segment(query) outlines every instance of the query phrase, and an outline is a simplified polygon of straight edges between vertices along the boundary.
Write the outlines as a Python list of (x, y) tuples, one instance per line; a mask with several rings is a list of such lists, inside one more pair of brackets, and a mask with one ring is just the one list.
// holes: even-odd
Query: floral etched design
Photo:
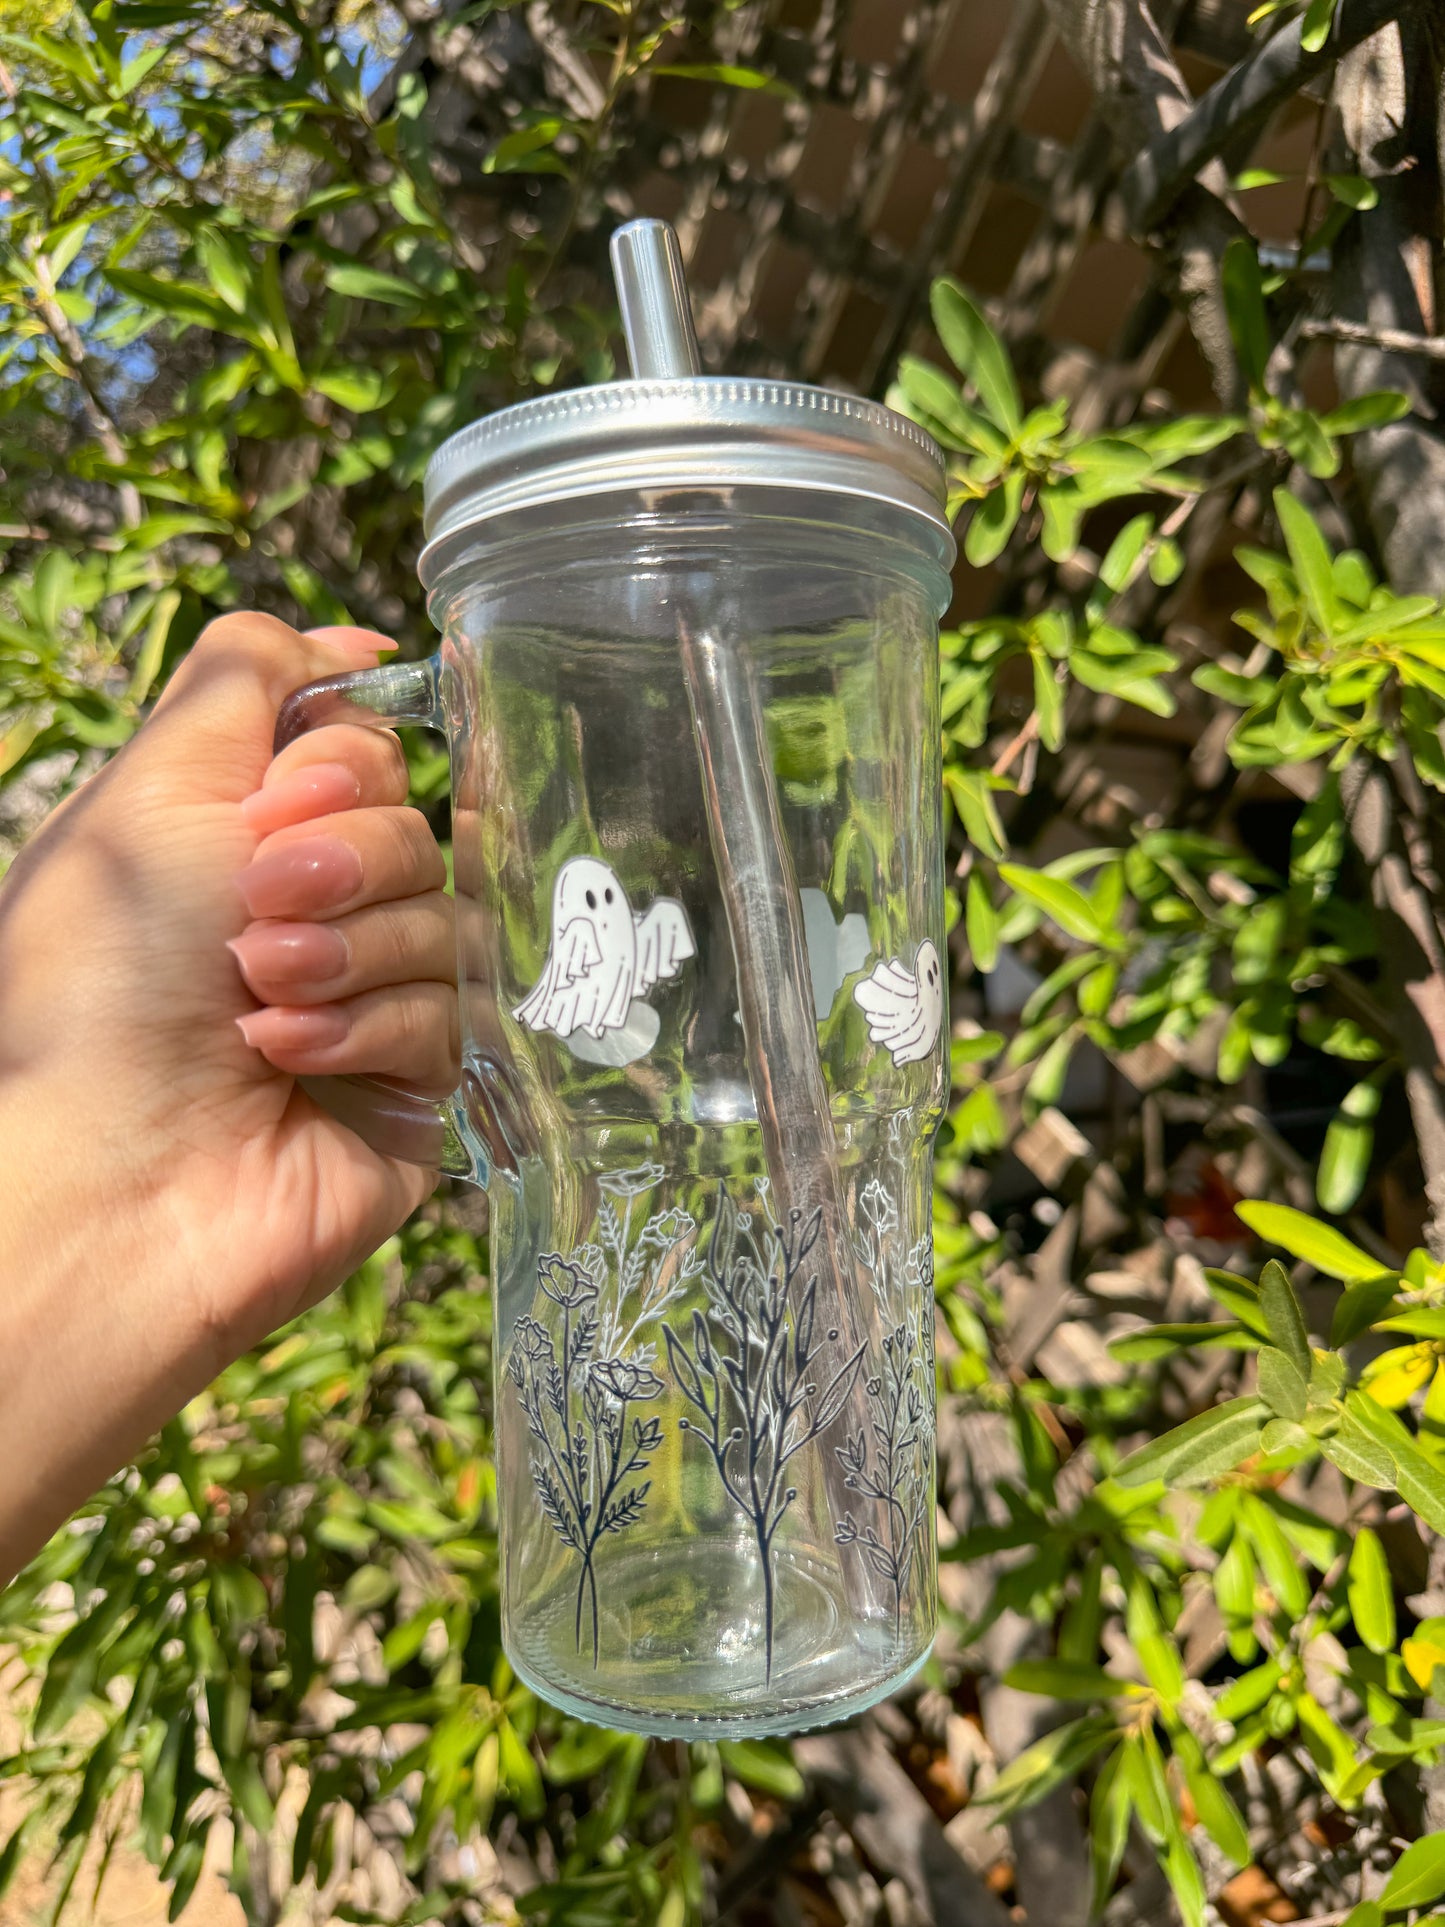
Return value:
[(710, 1455), (726, 1495), (749, 1520), (757, 1545), (764, 1585), (766, 1678), (771, 1678), (775, 1602), (773, 1539), (798, 1491), (784, 1479), (788, 1462), (839, 1418), (859, 1372), (863, 1346), (832, 1373), (814, 1372), (825, 1342), (837, 1342), (837, 1329), (816, 1330), (817, 1275), (804, 1279), (804, 1267), (821, 1231), (821, 1214), (790, 1213), (788, 1227), (776, 1226), (759, 1238), (748, 1216), (721, 1192), (703, 1276), (707, 1308), (693, 1310), (690, 1342), (670, 1326), (663, 1327), (668, 1355), (678, 1386), (699, 1417), (680, 1419), (679, 1426), (697, 1436)]
[(590, 1622), (593, 1664), (598, 1663), (600, 1630), (594, 1555), (605, 1534), (621, 1532), (641, 1518), (652, 1482), (644, 1476), (663, 1436), (659, 1419), (632, 1409), (662, 1397), (666, 1387), (652, 1367), (656, 1346), (635, 1344), (639, 1329), (687, 1289), (702, 1263), (693, 1249), (694, 1220), (683, 1210), (654, 1213), (632, 1237), (632, 1219), (638, 1204), (664, 1177), (663, 1167), (651, 1163), (600, 1175), (599, 1241), (538, 1257), (539, 1316), (518, 1318), (508, 1368), (535, 1446), (530, 1465), (544, 1514), (563, 1543), (580, 1556), (575, 1619), (577, 1650), (582, 1651), (585, 1626)]
[(857, 1202), (858, 1253), (886, 1322), (880, 1370), (865, 1380), (870, 1420), (835, 1448), (845, 1473), (844, 1487), (883, 1509), (875, 1520), (860, 1519), (850, 1510), (835, 1524), (835, 1539), (840, 1546), (857, 1546), (873, 1572), (891, 1586), (896, 1633), (901, 1632), (904, 1602), (926, 1540), (934, 1432), (933, 1253), (931, 1237), (924, 1235), (903, 1255), (898, 1249), (899, 1209), (893, 1196), (876, 1177), (861, 1190)]
[[(598, 1182), (605, 1196), (597, 1215), (597, 1242), (572, 1255), (596, 1278), (614, 1280), (615, 1289), (607, 1294), (599, 1341), (608, 1352), (636, 1354), (642, 1331), (688, 1292), (702, 1267), (696, 1248), (696, 1222), (686, 1210), (676, 1207), (649, 1214), (634, 1237), (632, 1227), (638, 1201), (654, 1190), (665, 1174), (661, 1165), (649, 1163), (600, 1175)], [(639, 1345), (642, 1355), (651, 1360), (654, 1346), (649, 1342)]]
[(539, 1259), (539, 1284), (544, 1295), (562, 1309), (560, 1357), (552, 1332), (536, 1318), (519, 1318), (509, 1366), (532, 1437), (540, 1448), (531, 1459), (533, 1476), (547, 1518), (565, 1545), (581, 1554), (576, 1606), (576, 1641), (581, 1651), (585, 1607), (590, 1603), (593, 1663), (597, 1664), (599, 1632), (594, 1556), (602, 1535), (623, 1530), (641, 1516), (651, 1482), (625, 1483), (645, 1471), (663, 1436), (656, 1416), (627, 1418), (629, 1405), (658, 1398), (665, 1386), (649, 1369), (622, 1358), (593, 1357), (598, 1325), (592, 1307), (599, 1287), (582, 1267), (557, 1253)]
[(895, 1635), (901, 1632), (903, 1603), (922, 1540), (929, 1489), (927, 1458), (932, 1442), (931, 1403), (922, 1380), (923, 1351), (916, 1321), (905, 1321), (883, 1336), (883, 1369), (864, 1383), (870, 1406), (870, 1428), (860, 1428), (835, 1449), (845, 1472), (844, 1486), (883, 1507), (882, 1532), (872, 1523), (860, 1524), (849, 1510), (834, 1528), (838, 1545), (858, 1545), (872, 1570), (893, 1588)]

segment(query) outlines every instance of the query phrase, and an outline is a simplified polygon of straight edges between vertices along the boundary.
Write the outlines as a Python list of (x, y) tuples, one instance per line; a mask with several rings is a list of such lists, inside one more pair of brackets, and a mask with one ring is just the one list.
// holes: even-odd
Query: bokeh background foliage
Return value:
[[(485, 1214), (477, 1199), (441, 1194), (330, 1301), (223, 1375), (0, 1598), (15, 1746), (0, 1764), (0, 1886), (45, 1861), (50, 1908), (86, 1910), (113, 1857), (144, 1852), (181, 1912), (217, 1863), (252, 1919), (891, 1922), (1409, 1921), (1445, 1897), (1445, 1269), (1445, 900), (1440, 889), (1445, 653), (1439, 295), (1441, 32), (1430, 8), (1327, 0), (1246, 8), (1020, 0), (933, 193), (915, 318), (875, 380), (945, 444), (966, 563), (942, 652), (953, 915), (954, 1110), (940, 1142), (937, 1231), (945, 1627), (923, 1688), (849, 1732), (782, 1745), (654, 1746), (559, 1719), (513, 1682), (498, 1643)], [(676, 158), (725, 152), (734, 100), (770, 102), (784, 137), (813, 94), (917, 102), (919, 61), (967, 2), (915, 4), (893, 59), (825, 58), (858, 4), (400, 3), (35, 2), (1, 7), (0, 835), (11, 852), (54, 799), (123, 743), (204, 622), (230, 607), (371, 624), (426, 648), (414, 571), (422, 468), (450, 429), (516, 397), (613, 373), (605, 236)], [(991, 298), (930, 270), (994, 126), (1037, 75), (1040, 33), (1086, 77), (1093, 105), (1077, 144), (1025, 130), (1009, 150), (1044, 204), (1043, 253), (1098, 230), (1144, 250), (1154, 305), (1110, 359), (1041, 353), (1040, 260)], [(1294, 174), (1254, 150), (1281, 113), (1310, 130)], [(413, 777), (445, 838), (445, 759), (417, 741)], [(1189, 348), (1195, 383), (1164, 383), (1161, 338)], [(1141, 792), (1110, 773), (1144, 742), (1155, 758)], [(1253, 210), (1293, 191), (1289, 246)], [(747, 288), (723, 280), (703, 319), (747, 310)]]

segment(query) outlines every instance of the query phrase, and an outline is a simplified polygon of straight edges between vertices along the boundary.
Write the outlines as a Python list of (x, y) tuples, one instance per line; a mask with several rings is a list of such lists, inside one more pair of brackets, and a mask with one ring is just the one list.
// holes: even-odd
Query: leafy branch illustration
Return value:
[[(750, 1521), (756, 1541), (764, 1583), (766, 1676), (770, 1681), (773, 1651), (775, 1592), (772, 1552), (775, 1535), (798, 1490), (784, 1480), (787, 1463), (834, 1422), (845, 1405), (863, 1360), (862, 1345), (824, 1384), (810, 1375), (825, 1341), (816, 1330), (817, 1275), (803, 1281), (803, 1269), (821, 1231), (821, 1211), (806, 1219), (792, 1211), (787, 1228), (774, 1226), (765, 1252), (748, 1231), (748, 1218), (721, 1192), (703, 1277), (708, 1309), (694, 1309), (690, 1345), (672, 1327), (663, 1327), (668, 1354), (679, 1387), (700, 1418), (681, 1418), (680, 1427), (695, 1434), (710, 1453), (725, 1493)], [(829, 1329), (825, 1340), (835, 1343), (839, 1332)]]
[(858, 1545), (872, 1570), (893, 1588), (895, 1637), (901, 1633), (903, 1604), (925, 1520), (928, 1485), (923, 1456), (931, 1444), (929, 1403), (916, 1370), (924, 1350), (914, 1325), (904, 1321), (883, 1337), (883, 1371), (864, 1382), (869, 1402), (873, 1449), (862, 1426), (835, 1449), (845, 1472), (844, 1486), (884, 1507), (882, 1536), (872, 1523), (860, 1526), (850, 1510), (834, 1527), (838, 1545)]
[(626, 1482), (646, 1470), (663, 1436), (656, 1416), (627, 1418), (629, 1405), (661, 1396), (664, 1382), (642, 1364), (617, 1357), (595, 1357), (597, 1283), (582, 1266), (556, 1253), (539, 1258), (539, 1281), (543, 1294), (561, 1309), (562, 1325), (560, 1359), (553, 1334), (538, 1318), (520, 1317), (509, 1367), (529, 1429), (540, 1450), (533, 1453), (530, 1466), (546, 1517), (564, 1544), (582, 1557), (576, 1596), (575, 1635), (578, 1653), (582, 1650), (584, 1617), (589, 1606), (593, 1665), (599, 1657), (599, 1618), (594, 1556), (603, 1534), (623, 1531), (642, 1515), (651, 1480), (630, 1485)]

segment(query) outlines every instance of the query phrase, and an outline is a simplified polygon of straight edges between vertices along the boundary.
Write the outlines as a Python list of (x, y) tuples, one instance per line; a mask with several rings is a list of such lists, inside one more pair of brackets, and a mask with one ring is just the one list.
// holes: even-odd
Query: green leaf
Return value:
[(1287, 1274), (1278, 1262), (1271, 1260), (1263, 1268), (1260, 1280), (1260, 1304), (1271, 1340), (1295, 1367), (1304, 1382), (1308, 1382), (1312, 1366), (1311, 1353), (1301, 1307)]
[(1169, 1485), (1202, 1485), (1255, 1453), (1269, 1412), (1258, 1397), (1240, 1397), (1213, 1408), (1139, 1449), (1122, 1462), (1114, 1476), (1119, 1484), (1135, 1485), (1157, 1478)]
[(1174, 1745), (1198, 1819), (1210, 1837), (1226, 1856), (1239, 1866), (1247, 1865), (1252, 1858), (1247, 1827), (1237, 1807), (1221, 1781), (1207, 1763), (1194, 1735), (1185, 1727), (1174, 1739)]
[(797, 99), (797, 90), (779, 78), (753, 68), (725, 63), (689, 63), (660, 65), (649, 69), (654, 74), (701, 81), (748, 91), (763, 91), (788, 99)]
[(937, 428), (964, 448), (998, 457), (1004, 454), (1008, 444), (996, 427), (981, 413), (964, 400), (957, 386), (948, 376), (928, 362), (906, 354), (899, 361), (899, 381), (905, 397), (919, 407)]
[[(1251, 167), (1243, 170), (1234, 177), (1232, 184), (1236, 191), (1242, 192), (1283, 183), (1294, 177), (1273, 169), (1262, 167)], [(1257, 16), (1251, 16), (1251, 25), (1253, 20)]]
[(248, 308), (254, 277), (254, 264), (244, 249), (228, 236), (208, 225), (199, 229), (196, 238), (196, 247), (200, 262), (213, 289), (235, 314), (244, 314)]
[(1101, 1915), (1111, 1893), (1127, 1844), (1132, 1805), (1127, 1777), (1122, 1770), (1122, 1749), (1116, 1749), (1099, 1769), (1090, 1801), (1089, 1828), (1093, 1888), (1091, 1919)]
[(1221, 267), (1222, 289), (1230, 330), (1241, 367), (1251, 388), (1262, 392), (1272, 343), (1271, 332), (1265, 306), (1262, 278), (1254, 243), (1243, 236), (1237, 236), (1226, 246)]
[(571, 1784), (593, 1777), (627, 1743), (625, 1737), (612, 1730), (575, 1721), (568, 1721), (559, 1737), (548, 1750), (545, 1766), (546, 1778), (555, 1784)]
[(1051, 482), (1040, 486), (1037, 499), (1042, 515), (1041, 545), (1046, 556), (1057, 562), (1068, 560), (1078, 547), (1082, 520), (1088, 506), (1076, 489), (1066, 482)]
[(395, 306), (412, 306), (425, 299), (423, 289), (395, 275), (360, 263), (339, 263), (328, 267), (325, 277), (326, 285), (338, 294)]
[(1006, 848), (1003, 828), (988, 780), (983, 773), (951, 766), (945, 770), (945, 785), (970, 843), (984, 855), (996, 860), (1004, 855)]
[(1023, 1660), (1007, 1670), (1003, 1683), (1020, 1691), (1046, 1695), (1062, 1700), (1087, 1700), (1110, 1699), (1140, 1690), (1131, 1683), (1118, 1679), (1096, 1666), (1062, 1659)]
[(1385, 1927), (1385, 1918), (1379, 1906), (1373, 1901), (1360, 1902), (1344, 1919), (1343, 1927)]
[(1346, 1394), (1345, 1411), (1395, 1463), (1395, 1487), (1402, 1497), (1436, 1533), (1445, 1533), (1445, 1474), (1423, 1451), (1396, 1415), (1377, 1404), (1367, 1393), (1356, 1390)]
[(1376, 1279), (1388, 1269), (1332, 1228), (1291, 1207), (1259, 1201), (1246, 1201), (1235, 1206), (1235, 1214), (1264, 1241), (1276, 1244), (1297, 1258), (1303, 1259), (1328, 1276), (1345, 1281)]
[(1070, 883), (1021, 865), (1005, 863), (999, 865), (999, 875), (1010, 888), (1039, 907), (1063, 930), (1082, 941), (1097, 943), (1102, 939), (1097, 917), (1087, 897)]
[(1356, 1084), (1345, 1097), (1327, 1130), (1316, 1178), (1316, 1194), (1322, 1209), (1336, 1214), (1349, 1211), (1361, 1196), (1373, 1152), (1376, 1116), (1380, 1107), (1384, 1087), (1377, 1077), (1369, 1077)]
[(358, 366), (338, 368), (316, 375), (310, 382), (313, 389), (354, 413), (364, 413), (376, 409), (384, 401), (389, 385), (386, 377), (380, 370)]
[(719, 1750), (722, 1762), (727, 1771), (745, 1784), (781, 1800), (790, 1801), (798, 1799), (804, 1791), (804, 1781), (801, 1773), (781, 1747), (757, 1740), (720, 1741)]
[(1399, 1282), (1395, 1274), (1387, 1273), (1380, 1277), (1355, 1283), (1349, 1286), (1337, 1303), (1331, 1327), (1331, 1345), (1341, 1347), (1375, 1324), (1387, 1307), (1394, 1302)]
[(931, 295), (931, 310), (937, 333), (952, 362), (973, 386), (991, 419), (1012, 437), (1022, 427), (1022, 408), (1017, 385), (1008, 355), (977, 307), (956, 281), (946, 278), (934, 282)]
[(1380, 1906), (1389, 1913), (1427, 1905), (1445, 1894), (1445, 1833), (1434, 1833), (1414, 1842), (1397, 1861), (1379, 1898)]
[(999, 1808), (999, 1820), (1044, 1798), (1053, 1788), (1071, 1777), (1098, 1752), (1115, 1740), (1119, 1730), (1110, 1716), (1090, 1714), (1050, 1731), (1011, 1762), (983, 1792), (975, 1796), (976, 1804)]
[(187, 326), (199, 326), (225, 333), (234, 332), (237, 317), (229, 305), (207, 290), (137, 271), (108, 267), (106, 276), (116, 289), (162, 314)]
[(1394, 1651), (1396, 1630), (1393, 1588), (1384, 1549), (1377, 1535), (1368, 1526), (1357, 1529), (1347, 1571), (1347, 1595), (1354, 1623), (1365, 1645), (1374, 1653), (1383, 1654)]
[(1026, 476), (1021, 469), (1010, 470), (976, 506), (969, 522), (964, 541), (965, 558), (975, 567), (982, 568), (995, 560), (1005, 547), (1019, 519)]
[(1301, 28), (1300, 45), (1303, 51), (1313, 53), (1322, 50), (1328, 40), (1338, 0), (1310, 0)]
[(1246, 1493), (1241, 1502), (1241, 1524), (1254, 1546), (1261, 1568), (1278, 1604), (1294, 1619), (1302, 1617), (1309, 1603), (1309, 1586), (1277, 1516), (1263, 1498), (1254, 1493)]
[(177, 1845), (166, 1863), (163, 1876), (172, 1882), (167, 1919), (173, 1924), (184, 1911), (189, 1902), (201, 1873), (204, 1859), (204, 1840), (191, 1836)]
[(1281, 1667), (1278, 1659), (1271, 1658), (1232, 1681), (1220, 1694), (1215, 1709), (1220, 1718), (1236, 1724), (1269, 1703), (1281, 1686)]
[(1325, 432), (1332, 435), (1346, 435), (1386, 425), (1411, 413), (1411, 402), (1407, 395), (1399, 391), (1381, 390), (1358, 397), (1325, 414), (1320, 420)]
[(1273, 1412), (1283, 1418), (1296, 1421), (1303, 1419), (1307, 1405), (1307, 1382), (1294, 1360), (1283, 1351), (1271, 1345), (1261, 1349), (1258, 1355), (1258, 1386), (1260, 1395)]
[(1210, 1294), (1238, 1321), (1257, 1336), (1266, 1340), (1271, 1336), (1260, 1302), (1258, 1288), (1247, 1280), (1225, 1271), (1211, 1267), (1204, 1270), (1204, 1278)]
[(974, 967), (986, 974), (991, 973), (997, 964), (999, 943), (999, 920), (987, 884), (977, 867), (970, 874), (966, 891), (965, 930)]
[(1257, 1335), (1238, 1322), (1204, 1321), (1200, 1322), (1154, 1325), (1130, 1332), (1109, 1341), (1108, 1348), (1111, 1355), (1122, 1362), (1140, 1363), (1199, 1349), (1251, 1350), (1257, 1346)]
[(1056, 678), (1054, 662), (1040, 649), (1030, 649), (1033, 676), (1034, 702), (1039, 739), (1045, 749), (1058, 750), (1063, 739), (1063, 693)]
[(1114, 593), (1121, 593), (1128, 584), (1154, 529), (1154, 517), (1146, 512), (1133, 517), (1120, 531), (1111, 544), (1099, 568), (1099, 579)]
[(1330, 1436), (1319, 1438), (1318, 1443), (1320, 1453), (1348, 1477), (1376, 1489), (1388, 1490), (1394, 1487), (1396, 1471), (1393, 1455), (1363, 1426), (1347, 1407), (1336, 1430)]
[(1317, 523), (1302, 503), (1285, 488), (1277, 488), (1273, 497), (1286, 545), (1308, 609), (1321, 631), (1328, 635), (1339, 625), (1339, 612), (1335, 595), (1331, 554)]

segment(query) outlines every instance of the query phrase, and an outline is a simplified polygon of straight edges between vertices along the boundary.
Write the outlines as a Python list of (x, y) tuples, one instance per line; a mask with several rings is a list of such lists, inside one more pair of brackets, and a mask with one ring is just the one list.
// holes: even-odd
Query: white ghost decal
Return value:
[(943, 1020), (944, 990), (939, 953), (931, 940), (925, 940), (918, 948), (911, 971), (899, 958), (880, 962), (869, 975), (854, 986), (854, 999), (867, 1016), (870, 1040), (890, 1050), (895, 1067), (922, 1060), (932, 1052)]
[(634, 1000), (644, 999), (656, 983), (675, 976), (684, 961), (695, 955), (695, 944), (682, 905), (670, 898), (658, 898), (644, 916), (633, 912), (623, 886), (609, 866), (596, 858), (570, 858), (558, 873), (553, 889), (550, 951), (538, 982), (512, 1015), (533, 1031), (550, 1031), (564, 1040), (579, 1032), (594, 1040), (626, 1026)]

